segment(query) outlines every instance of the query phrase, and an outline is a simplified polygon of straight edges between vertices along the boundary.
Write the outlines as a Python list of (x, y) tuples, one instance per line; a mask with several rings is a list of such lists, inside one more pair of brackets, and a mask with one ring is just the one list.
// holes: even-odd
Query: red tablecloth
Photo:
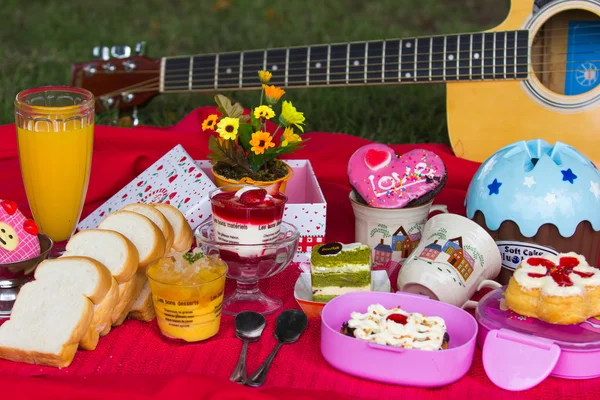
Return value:
[[(103, 399), (174, 399), (195, 398), (244, 399), (325, 399), (330, 400), (354, 397), (365, 398), (473, 398), (482, 399), (512, 396), (523, 398), (595, 398), (600, 390), (600, 379), (578, 381), (549, 378), (537, 387), (517, 395), (498, 389), (487, 378), (482, 367), (481, 352), (477, 349), (472, 368), (466, 376), (454, 384), (438, 389), (421, 389), (380, 384), (348, 376), (330, 367), (320, 354), (320, 320), (311, 320), (299, 343), (283, 346), (273, 364), (264, 387), (258, 390), (242, 387), (227, 380), (237, 360), (242, 343), (234, 335), (233, 317), (223, 316), (220, 333), (212, 340), (196, 344), (179, 344), (162, 340), (155, 323), (127, 322), (102, 339), (94, 352), (79, 351), (72, 365), (62, 370), (9, 362), (0, 360), (0, 391), (3, 399), (15, 394), (20, 398)], [(176, 126), (169, 128), (141, 128), (128, 129), (100, 126), (96, 128), (91, 180), (84, 215), (92, 211), (176, 144), (181, 144), (196, 159), (206, 159), (208, 138), (199, 128), (202, 120), (215, 109), (203, 108), (191, 113)], [(345, 242), (353, 241), (354, 217), (347, 198), (349, 190), (346, 174), (347, 161), (353, 152), (368, 141), (347, 135), (324, 133), (309, 133), (311, 139), (306, 148), (296, 153), (294, 158), (311, 160), (328, 204), (327, 239)], [(448, 205), (451, 212), (464, 214), (463, 202), (468, 185), (479, 164), (454, 157), (447, 146), (431, 144), (421, 146), (438, 152), (447, 166), (448, 176), (446, 187), (436, 199), (436, 203)], [(16, 200), (22, 209), (28, 209), (20, 175), (14, 125), (0, 126), (0, 198)], [(293, 295), (293, 285), (300, 271), (291, 265), (286, 271), (261, 283), (266, 293), (284, 298), (284, 308), (297, 308)], [(248, 365), (251, 373), (263, 361), (276, 343), (273, 336), (275, 316), (270, 316), (262, 340), (249, 346)], [(398, 154), (413, 149), (414, 145), (393, 145)]]

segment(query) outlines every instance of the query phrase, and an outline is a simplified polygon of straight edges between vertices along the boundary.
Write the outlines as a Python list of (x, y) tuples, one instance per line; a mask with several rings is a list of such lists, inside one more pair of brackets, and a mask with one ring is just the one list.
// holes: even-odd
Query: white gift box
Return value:
[[(212, 215), (208, 194), (215, 189), (210, 162), (206, 160), (194, 161), (179, 144), (172, 149), (78, 224), (78, 230), (95, 228), (110, 213), (118, 210), (131, 203), (152, 203), (165, 202), (177, 207), (185, 216), (191, 227), (194, 228)], [(309, 160), (290, 160), (286, 162), (294, 169), (294, 175), (287, 184), (286, 193), (288, 200), (284, 210), (283, 220), (296, 226), (301, 234), (297, 253), (294, 260), (300, 262), (309, 260), (312, 249), (315, 245), (324, 243), (327, 205)]]

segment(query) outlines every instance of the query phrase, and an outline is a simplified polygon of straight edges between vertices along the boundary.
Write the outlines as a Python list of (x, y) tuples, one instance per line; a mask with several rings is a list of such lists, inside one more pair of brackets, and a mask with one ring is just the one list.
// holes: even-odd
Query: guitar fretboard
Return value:
[(270, 70), (273, 74), (271, 84), (284, 87), (304, 87), (334, 85), (338, 86), (355, 85), (495, 80), (504, 79), (525, 79), (528, 75), (528, 30), (518, 30), (429, 37), (310, 46), (163, 58), (160, 77), (161, 92), (230, 90), (239, 89), (259, 89), (261, 85), (257, 74), (258, 70)]

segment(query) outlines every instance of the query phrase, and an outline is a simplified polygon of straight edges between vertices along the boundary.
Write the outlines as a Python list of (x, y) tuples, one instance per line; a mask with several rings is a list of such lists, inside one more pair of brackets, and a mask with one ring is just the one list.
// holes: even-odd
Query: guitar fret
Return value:
[(469, 79), (472, 80), (472, 76), (473, 58), (473, 34), (470, 35), (469, 44)]
[(471, 78), (470, 74), (471, 56), (470, 49), (472, 35), (461, 35), (458, 40), (459, 44), (460, 52), (459, 51), (460, 56), (457, 61), (458, 65), (458, 79), (463, 80), (470, 80)]
[(291, 48), (289, 52), (289, 58), (290, 72), (288, 76), (288, 85), (293, 86), (306, 86), (306, 82), (307, 76), (309, 70), (306, 68), (307, 62), (308, 48), (304, 47), (298, 47), (294, 48)]
[(431, 75), (432, 81), (444, 81), (444, 49), (445, 37), (436, 36), (432, 38), (431, 55)]
[(446, 80), (453, 80), (457, 79), (459, 73), (458, 68), (458, 64), (456, 63), (457, 55), (458, 41), (458, 37), (450, 35), (446, 37), (446, 51), (445, 60)]
[(346, 63), (346, 84), (350, 83), (349, 82), (349, 67), (350, 49), (350, 43), (347, 44)]
[(504, 32), (504, 60), (503, 71), (503, 75), (506, 80), (507, 77), (507, 36), (507, 32)]
[(495, 33), (483, 33), (483, 40), (485, 48), (483, 54), (483, 59), (482, 64), (484, 72), (484, 79), (495, 79), (495, 44)]
[(190, 62), (188, 57), (176, 57), (174, 58), (166, 58), (164, 62), (164, 69), (165, 71), (163, 81), (163, 90), (170, 91), (184, 91), (189, 87), (188, 82), (190, 70), (189, 69)]
[(286, 57), (287, 51), (283, 49), (270, 49), (267, 51), (266, 62), (266, 69), (272, 72), (272, 77), (270, 81), (270, 84), (278, 86), (282, 86), (285, 85), (285, 71)]
[(329, 84), (344, 84), (346, 81), (346, 76), (347, 72), (346, 68), (347, 64), (347, 54), (348, 44), (337, 44), (335, 45), (330, 45), (328, 49), (329, 59), (329, 65), (328, 69), (329, 77)]
[(367, 74), (368, 56), (368, 50), (369, 52), (368, 45), (370, 43), (366, 42), (365, 43), (365, 47), (364, 64), (364, 82), (367, 83)]
[(457, 45), (456, 58), (455, 56), (456, 62), (456, 80), (458, 80), (460, 76), (459, 60), (460, 58), (460, 35), (458, 35), (457, 38)]
[(483, 42), (482, 41), (483, 35), (479, 33), (479, 34), (471, 34), (472, 44), (471, 60), (472, 74), (471, 79), (483, 79), (482, 57), (482, 46)]
[(381, 41), (374, 41), (368, 43), (367, 48), (367, 54), (365, 58), (366, 60), (365, 64), (367, 72), (367, 78), (366, 82), (370, 83), (374, 83), (381, 82), (385, 73), (383, 70), (384, 54), (384, 46), (385, 42)]
[(366, 77), (365, 51), (367, 48), (366, 43), (362, 42), (359, 42), (350, 44), (349, 69), (349, 84), (365, 83)]
[(493, 44), (492, 59), (492, 63), (493, 79), (495, 79), (496, 67), (496, 32), (494, 32), (493, 35)]
[(482, 62), (481, 73), (481, 79), (484, 80), (485, 80), (485, 39), (485, 34), (486, 33), (482, 34), (482, 45), (481, 58)]
[(244, 54), (245, 53), (241, 52), (240, 57), (239, 77), (239, 88), (242, 88), (243, 84), (243, 68), (244, 58)]
[(429, 47), (429, 81), (432, 81), (432, 66), (433, 46), (433, 38), (430, 38)]
[(517, 58), (515, 63), (517, 66), (517, 71), (516, 78), (519, 79), (523, 78), (527, 78), (529, 73), (528, 60), (529, 38), (529, 31), (523, 30), (518, 32), (517, 37), (517, 41), (515, 46), (517, 49)]
[(381, 81), (384, 82), (385, 82), (385, 66), (386, 58), (385, 60), (386, 54), (386, 42), (384, 41), (382, 45), (382, 51), (381, 70)]
[(517, 55), (518, 41), (517, 36), (518, 38), (518, 31), (515, 31), (514, 34), (514, 60), (513, 64), (514, 72), (514, 76), (516, 79), (517, 75)]
[(217, 54), (215, 60), (214, 80), (214, 88), (217, 89), (218, 87), (218, 77), (219, 59), (219, 54)]
[(382, 54), (383, 64), (382, 62), (382, 67), (383, 83), (393, 83), (398, 82), (398, 70), (400, 66), (398, 63), (398, 61), (400, 50), (400, 44), (398, 40), (389, 40), (384, 42)]
[(165, 79), (166, 71), (165, 67), (166, 63), (166, 57), (162, 57), (161, 59), (160, 66), (159, 88), (159, 92), (164, 92), (165, 86)]
[(267, 51), (265, 48), (263, 56), (263, 67), (262, 69), (266, 71), (267, 69)]
[(431, 42), (423, 38), (420, 38), (420, 40), (416, 41), (415, 50), (416, 67), (415, 74), (416, 78), (415, 81), (421, 82), (426, 81), (430, 81), (431, 75), (430, 63), (431, 59)]
[(445, 82), (446, 78), (446, 67), (447, 49), (447, 38), (448, 37), (444, 36), (444, 40), (443, 57), (443, 79)]
[(418, 38), (415, 38), (414, 47), (414, 69), (413, 74), (415, 83), (417, 80), (417, 58), (418, 58), (417, 54)]
[(398, 64), (398, 82), (401, 82), (402, 78), (402, 57), (403, 41), (401, 40), (399, 40), (399, 45)]
[[(192, 84), (192, 90), (209, 89), (215, 89), (215, 76), (213, 68), (215, 68), (217, 55), (212, 55), (208, 55), (196, 56), (194, 57), (192, 75), (193, 73)], [(190, 66), (188, 62), (186, 66)]]
[(242, 73), (242, 79), (244, 83), (244, 87), (249, 88), (261, 88), (261, 83), (258, 76), (258, 70), (262, 64), (263, 70), (266, 70), (266, 62), (265, 51), (256, 50), (254, 51), (247, 51), (242, 54), (243, 60)]
[(331, 54), (331, 45), (328, 45), (327, 54), (327, 64), (326, 69), (327, 67), (326, 75), (327, 73), (326, 79), (326, 83), (329, 84), (330, 84), (330, 72)]
[(410, 39), (406, 39), (402, 41), (402, 48), (403, 48), (401, 60), (402, 79), (406, 81), (407, 80), (413, 81), (414, 64), (416, 63), (416, 52), (413, 48), (416, 40)]
[(310, 63), (311, 53), (311, 49), (312, 48), (308, 47), (307, 52), (307, 57), (306, 68), (307, 72), (306, 77), (306, 85), (309, 86), (310, 78)]
[(289, 56), (290, 50), (288, 47), (286, 50), (285, 69), (285, 75), (284, 86), (287, 87), (288, 85), (289, 64)]
[(311, 84), (316, 85), (322, 85), (328, 83), (328, 75), (326, 70), (327, 66), (326, 60), (330, 47), (322, 44), (321, 46), (311, 46), (310, 49), (311, 60), (309, 74), (311, 77)]
[(193, 85), (193, 64), (194, 58), (190, 56), (189, 65), (188, 84), (188, 90), (190, 90), (191, 92)]

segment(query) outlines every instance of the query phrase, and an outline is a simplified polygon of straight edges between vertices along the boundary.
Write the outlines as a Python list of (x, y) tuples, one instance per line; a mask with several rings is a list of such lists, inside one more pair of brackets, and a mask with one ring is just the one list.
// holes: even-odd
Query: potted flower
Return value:
[[(203, 130), (216, 132), (209, 139), (209, 158), (211, 162), (215, 183), (218, 187), (226, 185), (242, 183), (266, 186), (281, 182), (280, 191), (284, 192), (287, 181), (293, 176), (293, 169), (278, 157), (294, 152), (303, 145), (303, 140), (297, 130), (302, 133), (305, 117), (288, 101), (282, 101), (278, 118), (274, 108), (285, 93), (281, 88), (268, 84), (273, 75), (268, 71), (259, 71), (258, 75), (262, 85), (259, 105), (252, 109), (249, 115), (243, 115), (244, 109), (239, 103), (233, 104), (227, 96), (219, 95), (215, 96), (218, 114), (212, 114), (202, 124)], [(267, 121), (278, 123), (275, 131), (271, 134), (267, 129)]]

